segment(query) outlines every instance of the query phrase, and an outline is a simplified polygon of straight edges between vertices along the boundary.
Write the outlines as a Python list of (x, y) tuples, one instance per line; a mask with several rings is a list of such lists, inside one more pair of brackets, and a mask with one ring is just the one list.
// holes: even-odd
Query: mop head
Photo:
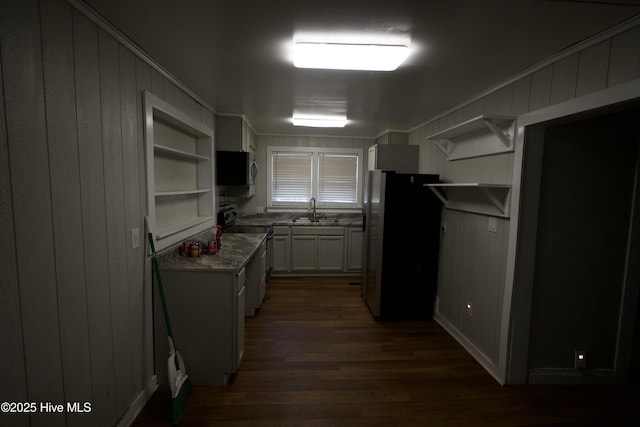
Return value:
[(188, 377), (183, 369), (184, 365), (182, 358), (179, 352), (174, 352), (168, 360), (169, 382), (171, 391), (172, 403), (171, 420), (173, 425), (179, 424), (184, 416), (188, 402), (194, 389)]
[(171, 412), (172, 424), (175, 425), (179, 424), (185, 414), (187, 403), (190, 398), (192, 393), (193, 387), (187, 376), (185, 376), (181, 386), (175, 395), (172, 396), (172, 410)]

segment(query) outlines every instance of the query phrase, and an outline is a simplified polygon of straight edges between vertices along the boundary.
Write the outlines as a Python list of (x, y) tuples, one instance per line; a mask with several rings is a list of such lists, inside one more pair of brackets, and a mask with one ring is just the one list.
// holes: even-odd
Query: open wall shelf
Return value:
[(203, 156), (198, 154), (192, 153), (161, 145), (157, 144), (154, 144), (154, 149), (156, 153), (164, 154), (178, 158), (189, 159), (199, 161), (209, 161), (211, 157)]
[(205, 126), (178, 109), (150, 93), (145, 91), (145, 131), (148, 207), (148, 214), (152, 229), (155, 230), (156, 248), (162, 249), (193, 235), (215, 226), (214, 155), (213, 130)]
[(515, 118), (510, 116), (481, 115), (426, 137), (444, 153), (448, 160), (454, 160), (510, 152), (514, 151)]
[(509, 218), (511, 190), (511, 185), (495, 184), (471, 183), (440, 183), (436, 184), (424, 184), (425, 187), (429, 187), (432, 192), (443, 202), (446, 208), (463, 211), (498, 217)]

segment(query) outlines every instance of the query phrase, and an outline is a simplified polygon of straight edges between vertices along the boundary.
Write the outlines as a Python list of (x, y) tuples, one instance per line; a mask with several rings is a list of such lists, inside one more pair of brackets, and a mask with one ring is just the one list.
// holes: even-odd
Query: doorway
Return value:
[[(627, 373), (615, 372), (621, 368), (620, 360), (628, 358), (631, 347), (619, 346), (623, 299), (629, 297), (625, 292), (629, 259), (630, 228), (634, 214), (633, 203), (637, 176), (640, 108), (625, 108), (621, 111), (593, 112), (569, 119), (537, 125), (544, 127), (534, 266), (528, 361), (529, 382), (583, 382), (588, 377), (588, 382), (608, 382), (621, 375), (625, 378), (612, 381), (626, 381)], [(586, 368), (576, 368), (576, 351), (586, 352)]]

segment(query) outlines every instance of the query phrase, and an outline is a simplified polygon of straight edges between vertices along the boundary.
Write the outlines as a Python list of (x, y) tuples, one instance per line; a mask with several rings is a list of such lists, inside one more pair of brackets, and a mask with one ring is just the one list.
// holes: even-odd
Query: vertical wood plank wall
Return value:
[[(452, 182), (479, 182), (501, 184), (512, 184), (515, 157), (510, 153), (449, 162), (437, 147), (425, 140), (426, 136), (481, 114), (519, 115), (605, 89), (640, 78), (640, 26), (635, 26), (555, 61), (531, 73), (523, 75), (497, 90), (487, 90), (484, 96), (461, 105), (410, 132), (410, 144), (420, 145), (420, 173), (439, 173), (444, 180)], [(467, 347), (492, 374), (497, 375), (496, 368), (502, 361), (498, 360), (500, 332), (500, 314), (502, 310), (507, 251), (508, 219), (498, 219), (498, 234), (488, 233), (487, 218), (476, 214), (451, 211), (445, 209), (442, 220), (447, 222), (447, 232), (443, 234), (437, 316)], [(473, 302), (472, 317), (466, 313), (466, 301)], [(480, 271), (473, 266), (482, 266)]]
[[(2, 2), (0, 17), (0, 181), (0, 332), (3, 342), (0, 360), (0, 386), (3, 401), (26, 402), (91, 402), (92, 412), (81, 415), (67, 414), (1, 415), (0, 424), (62, 426), (115, 425), (150, 382), (154, 372), (150, 265), (145, 256), (146, 183), (143, 134), (143, 90), (149, 90), (211, 128), (214, 124), (214, 114), (64, 0)], [(140, 228), (141, 246), (132, 250), (130, 237), (132, 228)]]

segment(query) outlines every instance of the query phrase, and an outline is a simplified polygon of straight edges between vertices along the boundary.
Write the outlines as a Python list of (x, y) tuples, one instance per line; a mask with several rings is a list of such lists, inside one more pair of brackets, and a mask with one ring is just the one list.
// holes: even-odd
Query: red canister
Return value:
[(222, 231), (222, 226), (218, 225), (217, 228), (216, 236), (217, 250), (220, 251), (221, 249)]
[(187, 257), (191, 256), (191, 245), (190, 241), (186, 240), (188, 241), (184, 241), (182, 247), (182, 254)]

